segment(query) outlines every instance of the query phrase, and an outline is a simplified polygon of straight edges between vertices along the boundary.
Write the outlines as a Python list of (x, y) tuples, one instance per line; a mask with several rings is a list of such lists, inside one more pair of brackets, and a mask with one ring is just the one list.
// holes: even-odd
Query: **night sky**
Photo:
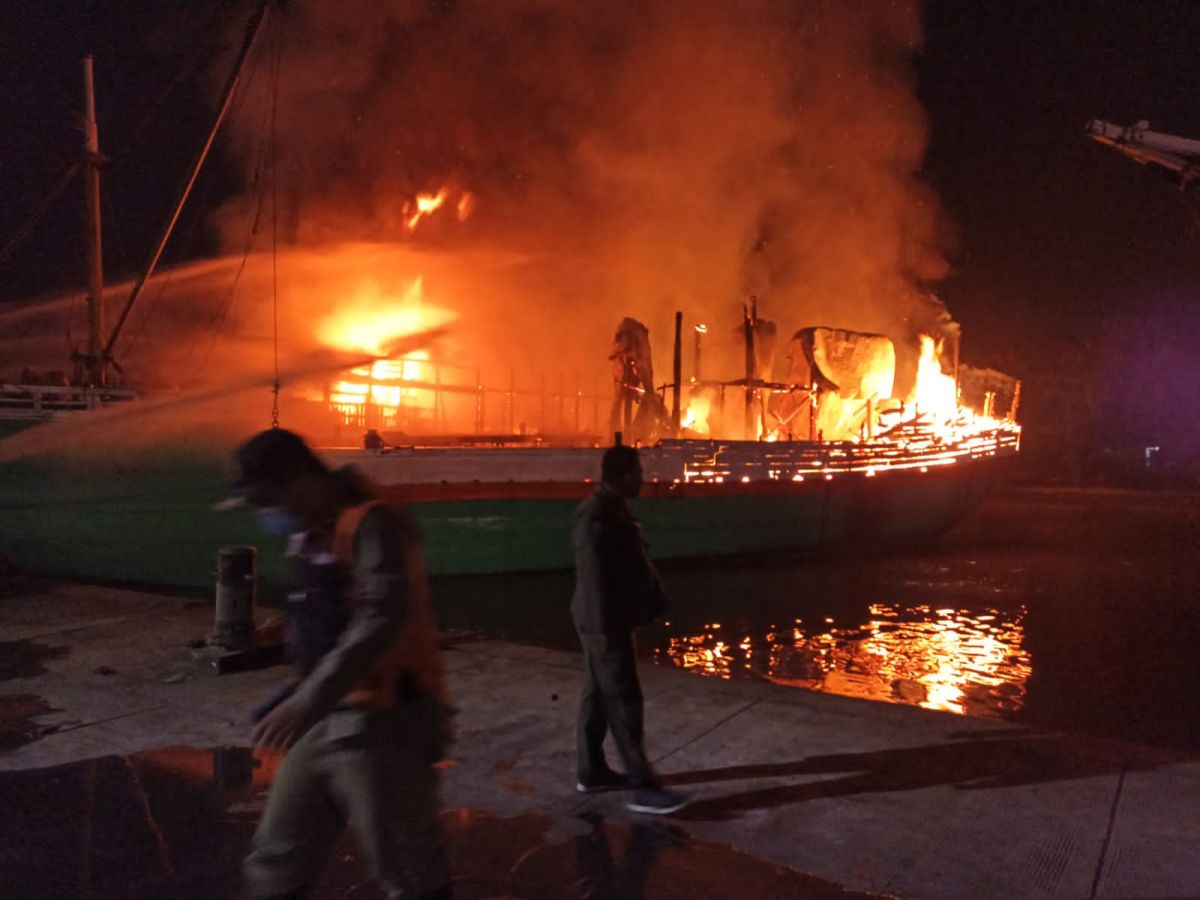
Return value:
[(1200, 58), (1200, 10), (1186, 2), (934, 3), (926, 7), (927, 46), (919, 61), (920, 91), (932, 123), (926, 171), (958, 229), (953, 274), (940, 293), (963, 325), (967, 343), (992, 351), (1043, 328), (1064, 341), (1092, 332), (1098, 320), (1193, 304), (1200, 281), (1200, 247), (1177, 187), (1162, 176), (1082, 136), (1085, 122), (1094, 117), (1125, 125), (1146, 118), (1156, 130), (1200, 138), (1200, 115), (1193, 78)]
[[(1196, 297), (1200, 282), (1200, 247), (1176, 185), (1083, 136), (1083, 126), (1090, 117), (1126, 124), (1145, 118), (1158, 130), (1200, 138), (1194, 79), (1200, 60), (1200, 11), (1187, 2), (938, 2), (925, 5), (926, 44), (917, 61), (919, 92), (930, 120), (925, 178), (936, 188), (946, 211), (952, 273), (939, 292), (964, 329), (964, 358), (1029, 376), (1079, 367), (1089, 354), (1110, 354), (1132, 328), (1143, 343), (1177, 342), (1172, 362), (1105, 371), (1105, 377), (1147, 379), (1200, 376), (1195, 353), (1186, 350), (1200, 335)], [(0, 14), (0, 240), (6, 242), (76, 152), (81, 55), (95, 52), (102, 146), (118, 153), (106, 185), (105, 222), (107, 278), (130, 277), (142, 263), (205, 121), (204, 102), (214, 91), (213, 58), (231, 43), (229, 23), (247, 15), (245, 3), (7, 2)], [(78, 192), (68, 191), (0, 273), (0, 303), (82, 283)], [(229, 162), (219, 159), (198, 185), (198, 202), (179, 229), (168, 259), (204, 255), (214, 248), (203, 213), (237, 186)], [(181, 68), (187, 77), (167, 90)]]

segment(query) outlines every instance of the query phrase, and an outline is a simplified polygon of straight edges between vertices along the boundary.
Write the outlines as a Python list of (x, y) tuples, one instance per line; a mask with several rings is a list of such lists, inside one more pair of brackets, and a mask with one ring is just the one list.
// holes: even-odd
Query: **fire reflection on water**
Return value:
[(1030, 654), (1022, 647), (1025, 607), (1007, 611), (991, 609), (979, 611), (922, 606), (908, 607), (872, 604), (867, 623), (841, 629), (831, 618), (812, 626), (799, 619), (787, 626), (773, 627), (763, 635), (729, 635), (720, 623), (706, 624), (701, 634), (671, 636), (666, 645), (655, 650), (655, 659), (696, 673), (723, 678), (755, 676), (775, 683), (867, 699), (908, 704), (962, 714), (998, 717), (1021, 709), (1031, 668)]

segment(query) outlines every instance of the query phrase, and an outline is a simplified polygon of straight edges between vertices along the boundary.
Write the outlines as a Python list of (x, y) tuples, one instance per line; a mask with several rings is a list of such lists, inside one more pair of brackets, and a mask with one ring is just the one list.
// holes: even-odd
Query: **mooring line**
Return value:
[(721, 719), (708, 728), (684, 743), (654, 760), (655, 763), (659, 763), (685, 749), (697, 741), (711, 733), (734, 718), (763, 701), (761, 697), (753, 700), (745, 706), (738, 709)]
[[(702, 738), (708, 735), (732, 719), (761, 702), (762, 698), (757, 698), (744, 706), (739, 708), (722, 718), (706, 729), (681, 745), (654, 759), (653, 763), (657, 764), (686, 748)], [(571, 815), (576, 815), (591, 803), (596, 798), (588, 796), (576, 803), (571, 810)]]
[(1094, 878), (1089, 900), (1096, 900), (1115, 824), (1116, 816), (1127, 770), (1122, 766), (1113, 800), (1108, 824)]

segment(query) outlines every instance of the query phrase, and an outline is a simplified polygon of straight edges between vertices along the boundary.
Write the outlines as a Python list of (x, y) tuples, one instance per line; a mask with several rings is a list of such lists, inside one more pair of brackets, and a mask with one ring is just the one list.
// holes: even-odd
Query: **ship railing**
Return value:
[[(505, 433), (517, 436), (528, 433), (585, 435), (606, 432), (612, 395), (604, 393), (601, 382), (595, 380), (589, 389), (568, 386), (567, 374), (561, 372), (553, 379), (543, 372), (535, 388), (526, 383), (519, 387), (515, 369), (510, 369), (507, 386), (485, 383), (480, 369), (438, 359), (430, 360), (402, 357), (391, 361), (415, 362), (434, 377), (381, 377), (356, 371), (337, 381), (356, 381), (369, 386), (361, 401), (335, 401), (332, 382), (324, 384), (322, 405), (335, 413), (343, 427), (396, 432), (409, 428), (432, 434), (444, 430), (472, 430), (478, 435)], [(381, 403), (373, 398), (372, 388), (401, 388), (400, 403)]]
[(87, 411), (114, 404), (132, 401), (138, 397), (136, 391), (122, 389), (48, 385), (0, 384), (0, 416), (7, 418), (44, 418), (62, 414)]
[(790, 479), (855, 472), (872, 476), (882, 471), (912, 469), (927, 470), (932, 467), (954, 464), (959, 461), (1015, 454), (1019, 450), (1020, 430), (1013, 426), (1001, 425), (996, 428), (968, 434), (952, 441), (932, 434), (917, 432), (902, 440), (860, 442), (663, 441), (658, 447), (679, 453), (682, 458), (685, 479), (691, 481), (749, 481)]

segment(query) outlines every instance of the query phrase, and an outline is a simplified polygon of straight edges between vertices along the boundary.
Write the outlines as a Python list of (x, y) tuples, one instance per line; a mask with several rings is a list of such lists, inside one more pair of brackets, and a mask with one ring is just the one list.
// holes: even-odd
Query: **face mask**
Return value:
[(256, 514), (260, 527), (267, 533), (286, 536), (305, 530), (304, 522), (282, 507), (275, 506), (257, 508)]

